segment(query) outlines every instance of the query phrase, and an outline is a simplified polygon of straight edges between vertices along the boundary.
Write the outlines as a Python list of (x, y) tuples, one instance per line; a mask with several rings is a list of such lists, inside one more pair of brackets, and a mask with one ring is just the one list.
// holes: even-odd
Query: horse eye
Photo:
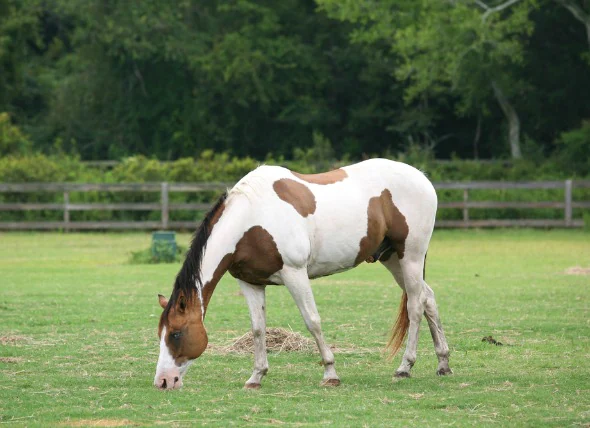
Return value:
[(182, 336), (181, 332), (174, 332), (176, 333), (171, 333), (171, 335), (169, 335), (173, 338), (171, 339), (177, 340)]

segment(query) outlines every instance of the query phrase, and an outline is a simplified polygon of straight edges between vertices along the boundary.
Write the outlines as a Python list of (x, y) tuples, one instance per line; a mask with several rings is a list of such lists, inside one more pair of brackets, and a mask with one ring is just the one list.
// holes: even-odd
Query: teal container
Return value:
[(169, 261), (173, 261), (175, 257), (177, 250), (177, 246), (175, 232), (171, 231), (157, 231), (152, 234), (152, 245), (151, 249), (152, 253), (152, 256), (161, 260)]

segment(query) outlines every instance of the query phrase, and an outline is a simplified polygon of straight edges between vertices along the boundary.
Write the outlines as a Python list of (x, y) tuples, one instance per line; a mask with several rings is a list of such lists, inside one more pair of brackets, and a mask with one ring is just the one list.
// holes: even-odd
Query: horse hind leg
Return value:
[[(407, 254), (401, 261), (395, 254), (389, 259), (382, 262), (393, 275), (405, 294), (402, 298), (402, 304), (406, 304), (405, 311), (400, 307), (400, 317), (406, 316), (407, 320), (399, 319), (395, 327), (406, 328), (408, 339), (402, 362), (396, 373), (396, 377), (409, 377), (411, 369), (415, 362), (420, 322), (423, 314), (425, 314), (429, 325), (439, 363), (437, 373), (440, 375), (452, 373), (448, 365), (449, 350), (437, 309), (433, 291), (424, 280), (424, 257), (411, 257)], [(392, 349), (392, 357), (399, 348), (399, 344)], [(396, 332), (399, 338), (400, 332), (394, 330), (394, 336)], [(403, 330), (401, 336), (403, 341)]]
[(258, 286), (250, 284), (241, 280), (237, 280), (240, 286), (249, 308), (254, 346), (254, 369), (252, 374), (245, 384), (244, 388), (251, 389), (257, 389), (261, 387), (262, 378), (266, 375), (269, 366), (268, 364), (266, 346), (266, 323), (265, 300), (265, 286)]
[(298, 307), (300, 312), (309, 331), (315, 340), (322, 358), (324, 366), (324, 375), (321, 384), (323, 386), (336, 386), (340, 384), (340, 380), (336, 372), (334, 365), (334, 355), (324, 339), (321, 327), (321, 320), (317, 309), (306, 269), (299, 269), (285, 268), (280, 272), (285, 285), (288, 289)]
[[(396, 254), (383, 264), (389, 269), (404, 292), (402, 296), (402, 304), (399, 315), (393, 330), (390, 345), (391, 356), (393, 357), (398, 351), (405, 332), (407, 331), (407, 342), (405, 351), (400, 365), (395, 374), (396, 377), (410, 377), (410, 373), (413, 366), (415, 364), (420, 322), (424, 311), (424, 303), (421, 297), (421, 284), (415, 274), (417, 269), (406, 260), (402, 261), (398, 259)], [(397, 336), (400, 340), (395, 340)], [(393, 340), (393, 346), (391, 346)]]
[(452, 371), (449, 366), (449, 348), (440, 319), (434, 293), (430, 287), (424, 282), (424, 291), (426, 296), (424, 313), (427, 320), (433, 341), (436, 355), (437, 355), (438, 361), (437, 375), (443, 375), (452, 374)]

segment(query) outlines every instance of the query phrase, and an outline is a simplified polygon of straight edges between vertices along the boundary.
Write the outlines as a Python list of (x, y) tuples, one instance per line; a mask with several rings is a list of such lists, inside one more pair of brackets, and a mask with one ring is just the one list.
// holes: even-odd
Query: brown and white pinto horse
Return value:
[(392, 355), (398, 351), (407, 333), (408, 339), (402, 362), (395, 375), (407, 378), (416, 359), (419, 324), (424, 313), (427, 318), (439, 363), (437, 375), (452, 374), (448, 364), (449, 350), (439, 317), (433, 292), (424, 279), (425, 259), (435, 220), (437, 198), (433, 186), (421, 172), (406, 164), (383, 159), (373, 159), (322, 174), (302, 175), (278, 166), (261, 166), (244, 177), (216, 203), (197, 230), (169, 300), (160, 295), (159, 302), (163, 309), (159, 325), (160, 351), (154, 383), (160, 389), (174, 389), (182, 387), (182, 379), (192, 361), (202, 354), (208, 343), (204, 320), (208, 305), (217, 284), (227, 270), (237, 279), (249, 307), (254, 341), (254, 371), (244, 386), (259, 389), (263, 377), (267, 372), (265, 294), (266, 285), (281, 284), (288, 288), (319, 348), (325, 369), (322, 385), (338, 385), (340, 381), (334, 366), (334, 355), (325, 342), (309, 279), (349, 270), (365, 261), (380, 261), (392, 274), (403, 291), (399, 314), (389, 344)]

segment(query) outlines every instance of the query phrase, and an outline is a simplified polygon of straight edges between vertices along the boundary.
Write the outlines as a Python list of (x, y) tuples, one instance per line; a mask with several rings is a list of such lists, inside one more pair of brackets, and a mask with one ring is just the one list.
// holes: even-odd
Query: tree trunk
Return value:
[(587, 36), (588, 44), (590, 50), (590, 14), (585, 12), (583, 8), (573, 0), (556, 0), (557, 2), (570, 11), (574, 17), (585, 25)]
[(499, 104), (508, 121), (509, 127), (509, 134), (508, 134), (511, 151), (511, 155), (513, 159), (521, 159), (522, 157), (520, 146), (520, 121), (518, 115), (498, 84), (494, 81), (491, 83), (494, 93)]
[(477, 124), (474, 138), (473, 143), (473, 155), (476, 160), (479, 158), (479, 152), (478, 147), (481, 134), (481, 115), (482, 114), (478, 113)]

